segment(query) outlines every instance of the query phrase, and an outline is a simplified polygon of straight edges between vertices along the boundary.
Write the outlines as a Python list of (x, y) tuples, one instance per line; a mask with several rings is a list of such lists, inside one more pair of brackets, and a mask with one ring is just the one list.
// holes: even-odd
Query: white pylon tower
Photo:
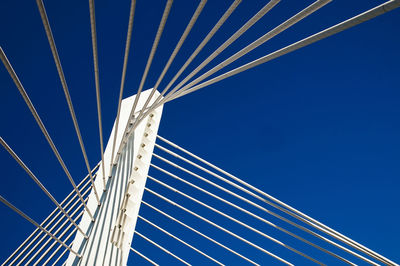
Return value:
[[(78, 251), (81, 255), (81, 259), (71, 252), (67, 260), (67, 265), (74, 265), (79, 262), (83, 265), (126, 265), (136, 224), (140, 206), (146, 182), (163, 107), (161, 106), (154, 110), (131, 132), (125, 132), (126, 124), (133, 126), (135, 117), (130, 117), (131, 111), (134, 104), (136, 95), (122, 100), (118, 126), (118, 131), (116, 127), (117, 121), (115, 122), (104, 153), (104, 168), (100, 165), (96, 174), (95, 184), (102, 203), (98, 205), (94, 191), (89, 195), (87, 205), (96, 218), (94, 222), (86, 211), (78, 225), (86, 232), (92, 231), (86, 240), (82, 234), (77, 233), (73, 242), (72, 249)], [(137, 117), (151, 91), (152, 90), (143, 91), (133, 114)], [(115, 158), (112, 159), (113, 142), (116, 131), (116, 149)], [(103, 186), (103, 169), (105, 169), (106, 187)], [(151, 105), (159, 93), (155, 93), (150, 103)]]

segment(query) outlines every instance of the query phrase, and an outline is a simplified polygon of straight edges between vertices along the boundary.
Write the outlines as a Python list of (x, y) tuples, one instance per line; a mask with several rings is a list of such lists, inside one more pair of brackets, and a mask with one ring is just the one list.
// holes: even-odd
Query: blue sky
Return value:
[[(400, 104), (399, 76), (400, 10), (395, 10), (382, 16), (305, 48), (171, 102), (165, 106), (159, 134), (203, 157), (265, 191), (395, 261), (400, 261), (398, 242), (400, 235), (399, 214)], [(3, 0), (1, 5), (0, 28), (0, 43), (29, 95), (76, 181), (85, 175), (86, 170), (62, 89), (35, 2)], [(45, 1), (47, 11), (91, 165), (95, 165), (100, 159), (88, 5), (87, 1)], [(71, 186), (4, 67), (0, 67), (0, 134), (60, 202), (72, 190)], [(109, 136), (116, 113), (130, 1), (100, 0), (96, 2), (101, 94), (105, 142)], [(227, 70), (257, 58), (384, 2), (335, 0), (328, 5), (234, 63)], [(139, 1), (136, 10), (124, 97), (136, 94), (164, 6), (165, 1)], [(0, 194), (38, 221), (44, 219), (54, 206), (4, 150), (0, 154), (2, 168)], [(144, 88), (152, 88), (197, 5), (198, 1), (175, 0)], [(311, 3), (304, 1), (283, 1), (212, 62), (203, 72), (234, 53)], [(160, 86), (164, 87), (232, 2), (210, 0)], [(182, 76), (189, 73), (268, 1), (254, 0), (243, 2)], [(0, 260), (5, 259), (32, 231), (34, 227), (1, 205), (1, 229)]]

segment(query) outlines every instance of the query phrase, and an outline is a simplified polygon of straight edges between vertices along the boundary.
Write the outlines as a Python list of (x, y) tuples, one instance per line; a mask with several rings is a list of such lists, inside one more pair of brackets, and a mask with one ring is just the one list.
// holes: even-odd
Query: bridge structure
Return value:
[[(154, 86), (146, 90), (144, 86), (173, 4), (173, 0), (167, 0), (136, 95), (127, 98), (123, 97), (134, 18), (136, 10), (136, 0), (131, 1), (130, 11), (118, 105), (114, 124), (107, 143), (103, 144), (102, 111), (101, 107), (95, 8), (94, 0), (89, 0), (89, 7), (100, 142), (100, 160), (95, 167), (90, 165), (55, 41), (43, 1), (36, 0), (37, 5), (65, 96), (88, 173), (79, 183), (75, 181), (34, 105), (24, 87), (22, 78), (18, 76), (4, 50), (0, 47), (0, 57), (2, 62), (47, 141), (71, 185), (72, 191), (64, 200), (58, 201), (40, 180), (40, 174), (34, 173), (14, 150), (11, 144), (1, 137), (0, 142), (5, 149), (56, 206), (44, 221), (36, 221), (28, 215), (28, 211), (1, 196), (0, 201), (36, 228), (1, 265), (127, 265), (129, 256), (134, 256), (133, 264), (141, 262), (158, 265), (156, 252), (165, 253), (175, 263), (190, 264), (228, 264), (226, 258), (234, 257), (237, 264), (251, 264), (258, 265), (274, 263), (293, 265), (297, 263), (326, 265), (331, 264), (347, 264), (398, 265), (393, 261), (284, 202), (250, 184), (243, 178), (238, 177), (182, 146), (160, 135), (158, 130), (162, 117), (164, 104), (220, 81), (344, 31), (399, 7), (400, 0), (391, 0), (252, 61), (218, 75), (214, 75), (253, 50), (327, 5), (332, 0), (317, 0), (272, 29), (236, 53), (197, 77), (198, 73), (278, 4), (280, 0), (270, 0), (189, 74), (177, 83), (181, 75), (234, 12), (242, 0), (234, 0), (166, 87), (161, 88), (160, 84), (208, 1), (196, 1), (197, 7)], [(155, 252), (146, 253), (140, 249), (144, 245), (152, 245)], [(172, 223), (181, 229), (174, 233), (168, 229)], [(155, 175), (148, 174), (150, 169), (154, 170)], [(143, 209), (147, 210), (145, 217)]]

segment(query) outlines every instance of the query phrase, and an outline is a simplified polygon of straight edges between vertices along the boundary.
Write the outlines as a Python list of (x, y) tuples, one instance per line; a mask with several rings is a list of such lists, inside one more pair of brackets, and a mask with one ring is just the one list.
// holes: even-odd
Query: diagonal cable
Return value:
[[(192, 28), (196, 22), (204, 7), (207, 2), (207, 0), (201, 0), (192, 17), (184, 31), (181, 37), (173, 51), (163, 70), (151, 91), (150, 95), (148, 96), (144, 105), (140, 111), (140, 112), (135, 122), (136, 123), (138, 122), (141, 116), (147, 107), (154, 94), (162, 80), (169, 68), (176, 56), (180, 49), (190, 32)], [(132, 126), (135, 127), (135, 125)]]
[[(31, 265), (32, 261), (39, 255), (46, 246), (48, 244), (49, 244), (51, 239), (47, 239), (46, 243), (42, 243), (41, 244), (42, 240), (37, 243), (38, 245), (39, 243), (40, 247), (29, 259), (25, 264), (27, 265)], [(52, 234), (56, 235), (64, 228), (63, 232), (58, 236), (61, 240), (65, 234), (71, 229), (72, 225), (73, 224), (69, 224), (66, 228), (63, 227), (67, 225), (67, 221), (64, 221), (64, 223), (57, 227), (56, 231)], [(38, 265), (38, 264), (47, 254), (49, 250), (49, 249), (44, 252), (41, 255), (35, 262), (34, 265)], [(78, 206), (78, 208), (70, 214), (73, 216), (79, 211), (80, 211), (81, 206)], [(83, 212), (80, 212), (74, 220), (77, 221), (83, 214)], [(53, 242), (50, 247), (51, 249), (56, 243), (57, 242)], [(72, 230), (74, 231), (77, 229), (75, 228)], [(25, 257), (21, 262), (26, 259)], [(63, 242), (66, 242), (65, 238)], [(33, 250), (34, 249), (30, 250), (33, 251)]]
[(43, 2), (43, 0), (36, 0), (37, 5), (40, 13), (43, 24), (50, 46), (52, 53), (57, 69), (64, 92), (71, 116), (80, 145), (86, 166), (88, 172), (90, 177), (93, 189), (98, 205), (101, 205), (100, 201), (91, 171), (91, 167), (90, 167), (86, 152), (83, 141), (74, 109), (64, 74), (62, 68), (60, 60), (52, 32), (46, 12)]
[[(231, 202), (216, 195), (198, 186), (197, 186), (186, 180), (181, 178), (174, 174), (153, 164), (149, 164), (154, 168), (177, 180), (178, 180), (216, 199), (223, 202), (228, 205), (245, 213), (252, 217), (265, 223), (291, 236), (296, 238), (301, 241), (314, 247), (340, 260), (350, 265), (355, 265), (355, 264), (340, 256), (313, 243), (275, 224), (249, 211), (235, 204), (231, 203)], [(163, 160), (164, 158), (155, 154), (152, 154), (157, 158)]]
[[(42, 232), (37, 227), (33, 232), (7, 259), (2, 265), (4, 265), (8, 263), (12, 265), (17, 261), (20, 256), (25, 253), (26, 250), (38, 239)], [(58, 208), (56, 208), (50, 214), (40, 225), (47, 230), (47, 229), (58, 217), (62, 213), (58, 212)], [(61, 205), (65, 204), (64, 208), (70, 205), (74, 201), (75, 201), (78, 196), (73, 190), (60, 204)], [(82, 185), (81, 191), (87, 187), (90, 182), (91, 181), (87, 182), (89, 177), (88, 174), (81, 182), (78, 186), (79, 187)], [(13, 261), (10, 260), (14, 258), (16, 256)], [(87, 192), (84, 192), (83, 194), (83, 195)], [(73, 197), (70, 199), (71, 195)]]
[(139, 235), (141, 237), (153, 245), (157, 247), (166, 253), (170, 255), (178, 260), (184, 264), (190, 266), (190, 264), (185, 261), (170, 251), (163, 247), (147, 237), (137, 231), (135, 231), (135, 234)]
[[(183, 86), (183, 84), (196, 74), (210, 62), (222, 52), (227, 48), (243, 34), (272, 9), (275, 6), (281, 1), (279, 0), (271, 0), (252, 17), (246, 23), (221, 45), (209, 56), (197, 67), (177, 85), (167, 94), (167, 96), (158, 102), (156, 101), (153, 105), (149, 112), (159, 106), (166, 102), (167, 99), (179, 89)], [(169, 83), (166, 88), (165, 91), (173, 84)]]
[[(247, 203), (252, 206), (257, 208), (279, 219), (286, 222), (299, 229), (312, 235), (333, 245), (363, 260), (368, 263), (373, 265), (377, 265), (377, 264), (361, 255), (360, 255), (349, 249), (323, 236), (319, 235), (319, 234), (288, 219), (253, 202), (244, 197), (241, 196), (211, 181), (210, 180), (190, 171), (168, 160), (158, 156), (158, 158), (170, 165), (187, 173), (225, 192), (230, 195), (235, 197)], [(165, 173), (163, 169), (157, 169)]]
[[(171, 95), (179, 89), (191, 78), (195, 75), (216, 57), (221, 53), (240, 37), (256, 23), (270, 11), (274, 7), (281, 1), (279, 0), (272, 0), (265, 5), (252, 17), (240, 28), (220, 46), (186, 77), (168, 93), (167, 97)], [(322, 0), (324, 1), (331, 1), (329, 0)]]
[[(237, 60), (258, 47), (271, 39), (285, 30), (291, 27), (303, 19), (312, 14), (333, 0), (318, 0), (307, 7), (300, 12), (290, 18), (273, 29), (242, 49), (241, 50), (211, 69), (183, 87), (174, 95), (179, 95), (179, 93), (183, 93), (184, 91), (200, 82), (206, 78), (213, 74)], [(166, 96), (170, 99), (174, 96), (172, 93)]]
[(98, 59), (97, 36), (96, 29), (95, 6), (94, 0), (89, 0), (90, 19), (91, 31), (92, 42), (93, 58), (94, 71), (95, 77), (96, 97), (98, 120), (99, 134), (100, 142), (101, 156), (103, 180), (103, 190), (106, 190), (105, 165), (104, 167), (104, 146), (103, 141), (102, 118), (101, 110), (100, 89), (99, 74)]
[(174, 192), (186, 198), (191, 200), (204, 207), (238, 224), (274, 242), (277, 244), (282, 246), (308, 259), (317, 264), (322, 265), (326, 265), (309, 256), (274, 238), (238, 220), (229, 215), (210, 206), (190, 196), (175, 188), (170, 186), (165, 183), (150, 176), (148, 176), (149, 179)]
[(5, 199), (0, 195), (0, 201), (3, 203), (15, 212), (31, 223), (60, 244), (62, 245), (72, 253), (78, 257), (79, 258), (81, 258), (81, 255), (72, 249), (59, 239), (45, 229), (35, 221), (28, 216), (17, 208), (12, 204)]
[(131, 246), (130, 248), (131, 250), (138, 255), (147, 261), (151, 264), (155, 266), (158, 266), (158, 264), (153, 261), (141, 253), (135, 249), (134, 250)]
[(175, 222), (194, 232), (199, 235), (219, 246), (232, 253), (242, 258), (250, 263), (254, 265), (260, 265), (253, 261), (237, 252), (224, 245), (210, 237), (187, 225), (181, 221), (166, 213), (160, 210), (148, 203), (142, 200), (142, 203), (152, 209), (166, 217)]
[[(327, 226), (323, 224), (281, 201), (259, 189), (238, 178), (205, 160), (170, 141), (160, 136), (156, 137), (167, 144), (183, 152), (218, 171), (243, 185), (252, 190), (258, 193), (282, 206), (286, 208), (285, 210), (275, 204), (271, 204), (264, 200), (268, 204), (275, 207), (304, 222), (324, 232), (338, 240), (339, 240), (353, 247), (354, 247), (352, 242), (358, 243), (353, 240), (339, 233)], [(232, 185), (253, 196), (257, 194), (252, 193), (242, 189), (232, 182), (223, 178), (220, 176), (186, 159), (171, 151), (159, 146), (162, 150), (208, 173), (218, 178), (219, 179)], [(365, 252), (357, 248), (357, 250), (369, 255), (379, 260), (377, 255), (372, 255), (374, 251)], [(352, 254), (364, 260), (366, 259), (358, 255)], [(287, 209), (291, 212), (293, 212), (295, 216), (287, 212), (286, 209)], [(166, 160), (157, 155), (154, 155), (164, 161)], [(368, 251), (368, 249), (366, 248), (362, 250)], [(259, 200), (261, 198), (256, 196)], [(361, 243), (357, 245), (362, 246)], [(343, 237), (343, 239), (339, 237)], [(314, 222), (316, 225), (315, 227)]]
[(123, 94), (126, 75), (126, 72), (128, 61), (130, 47), (132, 32), (134, 17), (135, 12), (136, 0), (131, 0), (130, 12), (128, 26), (127, 37), (125, 47), (124, 60), (123, 64), (121, 81), (120, 88), (118, 103), (116, 120), (113, 141), (110, 166), (109, 177), (111, 177), (111, 173), (114, 160), (114, 156), (116, 140), (119, 126), (119, 121), (120, 115), (121, 105)]
[[(173, 0), (168, 0), (164, 9), (163, 15), (160, 22), (153, 44), (143, 75), (139, 86), (138, 91), (135, 97), (134, 102), (129, 115), (127, 123), (125, 127), (124, 133), (123, 133), (121, 142), (119, 146), (118, 150), (119, 152), (124, 144), (123, 139), (126, 134), (130, 134), (128, 132), (131, 122), (131, 119), (134, 118), (135, 110), (139, 100), (141, 92), (153, 59), (158, 46), (159, 41), (163, 32), (166, 22), (172, 6)], [(118, 129), (118, 125), (116, 123), (112, 148), (111, 165), (110, 169), (110, 173), (115, 160), (114, 157)], [(120, 100), (122, 96), (120, 93)], [(119, 155), (117, 152), (117, 158)], [(117, 121), (118, 123), (118, 116)]]
[(138, 214), (138, 218), (139, 218), (157, 229), (171, 237), (188, 247), (192, 249), (198, 253), (204, 256), (219, 265), (223, 266), (223, 264), (218, 261), (205, 253), (199, 250), (191, 245), (187, 243), (181, 239), (157, 225), (139, 215)]
[(187, 67), (195, 58), (209, 41), (226, 21), (235, 10), (241, 2), (243, 0), (235, 0), (221, 17), (211, 30), (202, 41), (188, 59), (185, 63), (175, 75), (171, 81), (170, 81), (166, 87), (156, 99), (149, 109), (142, 116), (137, 118), (139, 120), (134, 124), (139, 124), (152, 110), (156, 109), (155, 105), (158, 103), (168, 90), (179, 77)]
[(293, 265), (293, 264), (268, 251), (261, 247), (242, 237), (219, 225), (207, 219), (192, 211), (191, 211), (166, 197), (161, 195), (158, 193), (148, 188), (145, 188), (145, 190), (174, 206), (175, 206), (184, 211), (215, 227), (228, 234), (236, 238), (253, 247), (274, 258), (286, 264), (287, 265)]
[[(41, 239), (38, 239), (39, 235), (38, 233), (38, 237), (33, 240), (30, 244), (25, 247), (24, 251), (19, 254), (10, 264), (10, 265), (14, 265), (15, 264), (17, 260), (18, 264), (22, 264), (32, 253), (39, 246), (40, 246), (40, 250), (44, 248), (45, 244), (43, 246), (42, 242), (46, 239), (46, 235), (42, 236)], [(57, 234), (62, 227), (66, 225), (66, 220), (60, 227), (60, 224), (63, 220), (64, 217), (61, 217), (52, 227), (48, 228), (47, 227), (49, 226), (43, 227), (50, 232), (51, 232), (55, 229), (57, 230), (52, 234)], [(77, 203), (80, 203), (77, 210), (79, 210), (81, 206), (81, 202), (77, 201), (68, 209), (67, 212), (68, 213), (74, 208)], [(89, 188), (84, 192), (82, 194), (84, 197), (89, 191), (90, 193), (90, 188)], [(19, 261), (18, 260), (24, 253), (26, 250), (26, 254)], [(31, 263), (27, 262), (23, 264), (30, 265), (30, 264)], [(71, 218), (75, 213), (75, 212), (71, 214)], [(88, 198), (86, 197), (85, 201), (87, 202)], [(74, 228), (74, 232), (78, 229)], [(48, 239), (47, 242), (48, 243), (50, 239)], [(55, 244), (56, 242), (52, 243)], [(66, 241), (65, 239), (64, 242)], [(33, 258), (32, 256), (31, 259)]]
[(0, 46), (0, 58), (10, 75), (23, 98), (26, 104), (30, 110), (35, 120), (42, 132), (56, 157), (63, 169), (79, 198), (84, 205), (86, 210), (92, 221), (94, 221), (94, 217), (85, 203), (83, 198), (62, 158), (49, 134), (40, 117), (30, 99), (23, 86), (11, 65), (2, 48)]
[(53, 202), (57, 207), (68, 219), (79, 231), (87, 240), (88, 237), (65, 210), (52, 195), (46, 188), (32, 172), (23, 162), (11, 148), (3, 139), (4, 138), (0, 137), (0, 143), (15, 160), (26, 172), (32, 179), (40, 188)]
[[(122, 138), (118, 151), (119, 151), (124, 144), (123, 139), (126, 134), (129, 134), (128, 131), (131, 124), (131, 118), (134, 118), (135, 110), (137, 106), (144, 83), (146, 79), (156, 51), (162, 34), (168, 17), (172, 6), (173, 0), (168, 0), (164, 9), (163, 15), (160, 22), (153, 44), (151, 50), (139, 87), (133, 103), (124, 132)], [(118, 127), (116, 126), (112, 148), (111, 165), (113, 165), (114, 161), (114, 154), (115, 150)]]
[(162, 34), (167, 20), (173, 3), (173, 0), (168, 0), (165, 7), (156, 35), (151, 50), (141, 81), (138, 89), (131, 112), (130, 117), (132, 117), (134, 113), (139, 100), (140, 96), (142, 90), (149, 71), (151, 65), (156, 51)]
[[(59, 245), (53, 252), (52, 254), (48, 256), (47, 260), (45, 262), (44, 261), (42, 265), (48, 265), (49, 261), (54, 258), (55, 255), (58, 254), (59, 249), (60, 251), (61, 246)], [(76, 231), (77, 230), (72, 230), (69, 235), (65, 238), (65, 241), (67, 241), (73, 236)], [(53, 265), (55, 265), (58, 261), (59, 260), (56, 260)], [(71, 247), (73, 243), (73, 241), (69, 246)], [(65, 254), (64, 252), (61, 254)], [(84, 214), (79, 214), (82, 215)]]

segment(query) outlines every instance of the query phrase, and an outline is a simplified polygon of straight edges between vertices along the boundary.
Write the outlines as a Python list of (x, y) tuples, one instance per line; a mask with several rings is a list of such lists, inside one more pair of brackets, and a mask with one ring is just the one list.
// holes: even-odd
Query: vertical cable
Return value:
[(138, 122), (136, 122), (136, 125), (140, 123), (147, 115), (148, 113), (157, 108), (153, 106), (155, 106), (172, 85), (179, 77), (187, 67), (194, 59), (200, 52), (203, 48), (215, 34), (230, 16), (233, 12), (238, 6), (241, 2), (243, 0), (235, 0), (230, 6), (227, 10), (214, 26), (212, 29), (206, 36), (185, 63), (175, 75), (171, 81), (170, 81), (166, 87), (157, 98), (151, 106), (149, 110), (140, 117), (138, 117)]
[(158, 106), (164, 103), (179, 89), (192, 77), (196, 74), (217, 56), (233, 43), (235, 41), (250, 28), (276, 5), (281, 1), (279, 0), (272, 0), (269, 2), (251, 18), (238, 30), (220, 46), (186, 77), (168, 93), (166, 97), (161, 100), (153, 105), (154, 110)]
[(173, 0), (168, 0), (166, 4), (160, 24), (150, 53), (144, 72), (139, 86), (138, 91), (135, 98), (130, 117), (134, 114), (141, 92), (148, 74), (151, 65), (160, 40), (162, 34), (167, 20), (173, 3)]
[(50, 46), (57, 69), (64, 92), (69, 109), (71, 117), (73, 121), (75, 129), (80, 145), (84, 159), (91, 181), (96, 199), (99, 206), (101, 205), (100, 201), (91, 171), (83, 141), (74, 109), (64, 74), (62, 68), (60, 60), (55, 43), (54, 39), (49, 22), (44, 5), (42, 0), (36, 0), (37, 5), (40, 13), (43, 24)]
[(106, 184), (104, 160), (104, 146), (103, 141), (102, 118), (101, 110), (100, 89), (99, 75), (98, 58), (97, 37), (96, 28), (95, 7), (94, 0), (89, 0), (90, 19), (91, 31), (92, 42), (93, 58), (94, 71), (95, 77), (96, 97), (98, 120), (99, 133), (100, 143), (102, 168), (103, 180), (103, 190), (106, 191)]
[[(135, 12), (136, 0), (131, 0), (130, 12), (128, 26), (127, 37), (125, 47), (124, 59), (122, 73), (120, 88), (118, 103), (116, 120), (115, 125), (115, 126), (112, 149), (110, 166), (109, 177), (111, 177), (111, 174), (114, 161), (114, 156), (116, 140), (119, 126), (119, 122), (121, 105), (123, 94), (127, 67), (130, 47), (132, 32), (134, 16)], [(131, 119), (128, 119), (128, 123), (129, 121)]]
[[(122, 138), (121, 142), (118, 146), (118, 151), (120, 151), (124, 144), (123, 140), (125, 135), (128, 134), (128, 130), (130, 123), (131, 119), (134, 118), (135, 110), (145, 81), (150, 67), (156, 51), (158, 46), (159, 41), (163, 32), (173, 1), (174, 0), (168, 0), (165, 7), (162, 18), (159, 25), (153, 44), (146, 66), (136, 95), (134, 101), (132, 108), (128, 117), (128, 119)], [(116, 123), (112, 149), (110, 172), (110, 174), (115, 160), (114, 157), (118, 127), (119, 117), (117, 114), (117, 123)], [(122, 96), (120, 93), (120, 100)], [(118, 158), (118, 153), (117, 156)]]
[[(136, 119), (135, 123), (137, 123), (143, 113), (147, 107), (154, 94), (162, 80), (176, 56), (187, 37), (202, 11), (204, 7), (207, 2), (207, 0), (201, 0), (192, 17), (184, 31), (181, 37), (173, 51), (169, 59), (152, 90), (145, 103)], [(132, 126), (135, 127), (135, 125)]]
[[(271, 0), (265, 5), (252, 17), (230, 37), (221, 45), (197, 67), (177, 85), (170, 91), (166, 97), (170, 96), (180, 88), (191, 78), (196, 74), (221, 53), (240, 37), (256, 23), (270, 11), (274, 7), (281, 1), (279, 0)], [(329, 0), (323, 0), (326, 1), (331, 1)], [(165, 102), (165, 99), (162, 100)]]

